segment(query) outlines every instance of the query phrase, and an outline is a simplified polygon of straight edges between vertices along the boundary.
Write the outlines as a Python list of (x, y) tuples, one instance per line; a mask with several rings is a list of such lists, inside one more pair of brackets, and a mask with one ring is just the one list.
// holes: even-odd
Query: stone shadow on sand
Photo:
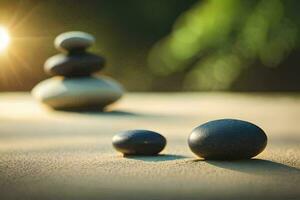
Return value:
[(160, 118), (169, 117), (167, 116), (159, 115), (143, 113), (133, 112), (128, 111), (124, 110), (105, 110), (97, 108), (84, 108), (80, 109), (58, 109), (60, 110), (55, 109), (53, 110), (59, 112), (63, 112), (72, 114), (76, 114), (94, 116), (100, 116), (119, 117), (130, 117), (149, 118)]
[(139, 160), (147, 162), (159, 162), (170, 161), (174, 160), (185, 159), (190, 158), (185, 156), (180, 155), (170, 154), (158, 154), (160, 155), (150, 156), (138, 156), (128, 155), (124, 156), (124, 158), (136, 160)]
[(202, 160), (194, 160), (194, 162), (200, 162), (200, 161), (208, 163), (214, 166), (226, 169), (243, 172), (244, 173), (262, 175), (280, 175), (288, 173), (290, 174), (291, 173), (295, 174), (300, 175), (300, 169), (283, 164), (268, 160), (258, 159), (250, 159), (248, 160), (228, 161), (224, 161)]

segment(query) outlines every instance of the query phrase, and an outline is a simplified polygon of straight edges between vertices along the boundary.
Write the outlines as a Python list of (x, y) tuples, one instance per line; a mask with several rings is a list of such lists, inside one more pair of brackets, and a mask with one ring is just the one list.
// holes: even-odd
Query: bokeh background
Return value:
[(105, 56), (108, 62), (105, 70), (101, 73), (111, 76), (121, 82), (128, 91), (209, 91), (213, 90), (240, 91), (300, 91), (300, 53), (299, 42), (300, 20), (300, 1), (296, 0), (151, 0), (6, 0), (0, 0), (0, 24), (7, 26), (12, 36), (11, 45), (5, 54), (0, 55), (0, 91), (23, 91), (30, 90), (36, 84), (47, 77), (43, 71), (43, 64), (47, 58), (57, 53), (53, 46), (53, 40), (60, 33), (72, 30), (81, 30), (93, 34), (97, 40), (96, 45), (91, 48), (93, 52)]

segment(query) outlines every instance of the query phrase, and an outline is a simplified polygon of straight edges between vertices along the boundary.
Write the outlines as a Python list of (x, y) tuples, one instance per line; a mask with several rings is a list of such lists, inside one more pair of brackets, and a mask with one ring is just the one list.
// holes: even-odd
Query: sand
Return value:
[[(109, 112), (88, 112), (84, 113), (52, 111), (34, 101), (28, 93), (1, 93), (0, 101), (0, 199), (20, 199), (24, 200), (45, 199), (81, 200), (100, 199), (219, 199), (300, 199), (300, 96), (284, 94), (247, 94), (211, 93), (129, 93), (119, 102), (109, 108)], [(228, 162), (206, 161), (196, 158), (187, 145), (187, 138), (193, 128), (207, 121), (221, 118), (234, 118), (246, 120), (255, 123), (264, 129), (269, 139), (267, 147), (264, 152), (251, 160)], [(161, 156), (153, 157), (136, 157), (124, 158), (112, 148), (111, 139), (113, 135), (123, 130), (140, 128), (154, 130), (164, 135), (169, 141)]]

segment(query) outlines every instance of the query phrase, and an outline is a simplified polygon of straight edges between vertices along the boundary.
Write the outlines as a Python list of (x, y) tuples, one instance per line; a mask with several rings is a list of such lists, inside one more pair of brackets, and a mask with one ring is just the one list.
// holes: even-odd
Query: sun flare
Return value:
[(1, 26), (0, 27), (0, 52), (2, 52), (6, 49), (7, 49), (8, 46), (10, 42), (10, 38), (8, 30), (5, 27)]

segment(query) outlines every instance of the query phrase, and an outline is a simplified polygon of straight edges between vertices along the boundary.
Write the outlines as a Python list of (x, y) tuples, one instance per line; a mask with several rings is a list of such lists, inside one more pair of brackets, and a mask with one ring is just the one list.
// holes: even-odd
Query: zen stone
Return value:
[(98, 56), (90, 53), (85, 53), (81, 54), (75, 54), (69, 55), (59, 54), (52, 57), (47, 60), (44, 66), (45, 71), (49, 74), (52, 75), (59, 75), (68, 77), (81, 76), (87, 76), (102, 69), (104, 66), (105, 61), (104, 58)]
[(123, 90), (121, 86), (116, 82), (109, 78), (105, 77), (88, 77), (72, 78), (54, 77), (43, 81), (40, 83), (33, 89), (32, 94), (35, 98), (49, 106), (55, 109), (66, 110), (83, 110), (93, 108), (103, 109), (106, 106), (118, 100), (123, 94)]
[(252, 123), (240, 120), (230, 119), (222, 119), (208, 122), (195, 128), (190, 135), (188, 139), (188, 143), (191, 150), (198, 156), (205, 159), (210, 160), (228, 160), (245, 159), (249, 159), (257, 155), (262, 152), (265, 148), (267, 144), (267, 137), (264, 131), (260, 128)]
[(129, 130), (116, 135), (113, 137), (112, 142), (115, 149), (125, 155), (155, 155), (162, 151), (166, 145), (166, 140), (163, 136), (158, 133), (152, 131), (146, 130)]
[(63, 51), (71, 52), (73, 51), (84, 50), (91, 46), (95, 43), (95, 38), (91, 35), (87, 33), (78, 31), (71, 31), (73, 32), (69, 32), (63, 33), (56, 37), (54, 44), (57, 49)]

